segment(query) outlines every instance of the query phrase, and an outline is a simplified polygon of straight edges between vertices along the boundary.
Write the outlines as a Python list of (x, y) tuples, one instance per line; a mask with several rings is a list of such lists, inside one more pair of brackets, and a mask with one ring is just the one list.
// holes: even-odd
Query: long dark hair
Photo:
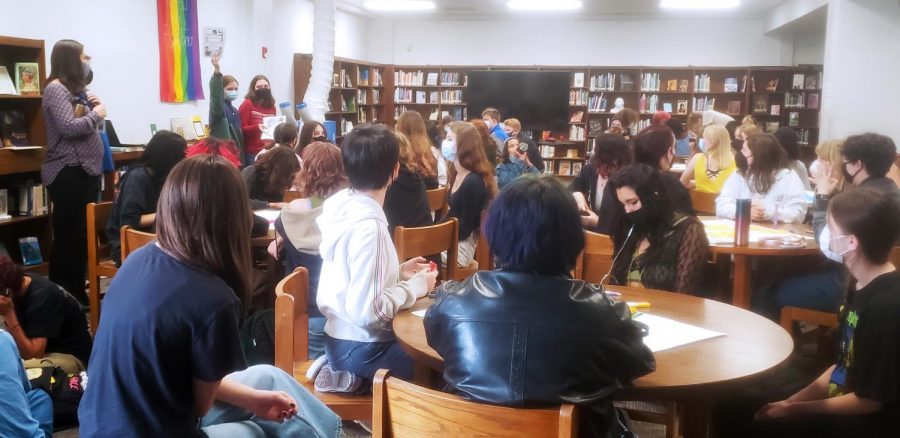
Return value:
[[(471, 172), (479, 175), (482, 179), (488, 192), (489, 200), (493, 199), (498, 192), (494, 170), (485, 156), (483, 139), (474, 123), (459, 122), (451, 124), (451, 129), (456, 136), (457, 158), (460, 165)], [(448, 166), (449, 174), (448, 185), (452, 187), (457, 175), (455, 166)]]
[(238, 170), (222, 157), (203, 154), (184, 160), (173, 168), (163, 188), (158, 205), (156, 222), (158, 243), (163, 250), (183, 263), (200, 268), (222, 279), (244, 303), (250, 284), (251, 261), (250, 246), (251, 214), (248, 194)]
[(774, 132), (774, 136), (785, 151), (789, 160), (800, 160), (800, 153), (797, 132), (792, 127), (786, 126), (781, 126)]
[(596, 137), (594, 150), (591, 158), (590, 163), (595, 170), (595, 176), (599, 175), (608, 178), (618, 170), (632, 163), (633, 161), (633, 156), (628, 143), (621, 134), (603, 133)]
[(161, 190), (166, 178), (174, 166), (184, 159), (186, 154), (187, 142), (183, 137), (173, 132), (166, 130), (160, 130), (151, 138), (147, 145), (143, 154), (135, 164), (133, 168), (144, 168), (148, 169), (150, 173), (157, 191)]
[(656, 169), (661, 170), (659, 162), (674, 146), (675, 140), (673, 131), (667, 125), (652, 125), (642, 130), (634, 139), (634, 154), (635, 162), (647, 164)]
[[(674, 215), (673, 208), (667, 194), (659, 171), (646, 164), (638, 163), (626, 167), (620, 170), (611, 177), (610, 183), (614, 191), (624, 187), (631, 187), (639, 197), (646, 220), (645, 227), (635, 227), (630, 243), (638, 242), (641, 238), (646, 237), (650, 243), (650, 247), (644, 256), (644, 260), (653, 261), (662, 247), (662, 242), (670, 228)], [(617, 249), (624, 245), (625, 236), (618, 235), (614, 237)], [(624, 210), (620, 202), (617, 208)]]
[(775, 137), (767, 132), (748, 136), (747, 143), (753, 159), (745, 174), (749, 187), (754, 193), (767, 194), (775, 183), (778, 172), (783, 169), (788, 168), (789, 164), (788, 156)]
[(263, 184), (264, 188), (263, 192), (267, 200), (271, 202), (280, 201), (284, 195), (284, 191), (291, 187), (295, 174), (301, 169), (296, 155), (292, 149), (288, 147), (279, 145), (274, 147), (267, 153), (261, 156), (257, 161), (255, 165), (256, 168), (257, 180)]
[(315, 141), (313, 137), (316, 127), (322, 127), (322, 132), (327, 134), (327, 131), (322, 123), (315, 121), (311, 121), (304, 123), (300, 131), (298, 144), (296, 150), (298, 154), (302, 156), (304, 148), (311, 144)]
[(50, 62), (51, 64), (51, 70), (46, 84), (58, 79), (72, 94), (77, 94), (84, 90), (87, 84), (87, 79), (85, 76), (83, 64), (81, 58), (84, 48), (82, 44), (74, 40), (64, 39), (57, 42), (52, 49)]
[(264, 99), (259, 96), (257, 96), (257, 92), (255, 88), (256, 85), (259, 80), (264, 80), (271, 85), (271, 81), (264, 75), (256, 75), (250, 82), (248, 92), (245, 97), (245, 99), (249, 100), (255, 105), (265, 107), (274, 107), (275, 102), (273, 97), (270, 96)]

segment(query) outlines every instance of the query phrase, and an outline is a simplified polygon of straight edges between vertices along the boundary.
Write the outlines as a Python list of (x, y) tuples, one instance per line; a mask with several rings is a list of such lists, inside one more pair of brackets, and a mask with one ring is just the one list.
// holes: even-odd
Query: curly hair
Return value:
[(431, 141), (428, 135), (426, 126), (421, 114), (415, 111), (404, 111), (400, 116), (396, 125), (396, 133), (404, 134), (412, 147), (414, 167), (406, 163), (412, 172), (417, 173), (425, 178), (437, 178), (437, 160), (431, 152)]
[(279, 200), (283, 198), (284, 191), (291, 187), (295, 175), (300, 169), (300, 165), (293, 150), (286, 146), (276, 146), (266, 154), (259, 158), (255, 165), (258, 180), (264, 184), (264, 188), (263, 192), (266, 198), (270, 200)]
[(333, 144), (326, 142), (315, 142), (304, 148), (303, 157), (303, 166), (297, 178), (300, 190), (305, 197), (315, 196), (324, 199), (329, 197), (336, 192), (348, 185), (348, 180), (344, 170), (341, 152), (340, 148)]

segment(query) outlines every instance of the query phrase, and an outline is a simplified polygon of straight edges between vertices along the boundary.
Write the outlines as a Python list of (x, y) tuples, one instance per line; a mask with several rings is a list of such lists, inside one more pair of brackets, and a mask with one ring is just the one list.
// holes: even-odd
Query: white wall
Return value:
[(870, 130), (891, 136), (900, 146), (900, 114), (897, 110), (897, 104), (900, 100), (900, 84), (897, 80), (900, 68), (900, 6), (896, 1), (874, 0), (830, 0), (826, 36), (821, 123), (821, 138), (839, 138)]
[[(170, 118), (200, 116), (206, 122), (208, 118), (208, 100), (178, 104), (162, 103), (159, 98), (159, 61), (156, 2), (145, 0), (95, 0), (90, 3), (52, 0), (30, 0), (28, 8), (6, 8), (0, 16), (0, 35), (45, 40), (48, 70), (51, 50), (56, 41), (66, 38), (79, 40), (93, 58), (94, 81), (90, 88), (104, 101), (121, 140), (125, 143), (145, 143), (150, 137), (149, 125), (154, 122), (160, 129), (169, 128)], [(271, 78), (273, 91), (278, 101), (290, 100), (293, 95), (293, 52), (311, 52), (312, 42), (312, 3), (308, 0), (198, 0), (198, 23), (201, 33), (204, 26), (224, 26), (226, 30), (226, 47), (221, 63), (223, 72), (234, 76), (240, 81), (240, 94), (243, 95), (253, 75), (263, 73)], [(368, 22), (363, 18), (338, 11), (336, 52), (338, 56), (365, 59), (368, 53)], [(209, 60), (201, 56), (202, 74), (205, 96), (209, 97), (208, 82), (213, 70)], [(262, 45), (269, 47), (269, 58), (264, 60), (261, 55)]]
[(794, 39), (793, 65), (805, 64), (824, 64), (825, 38), (825, 34), (809, 34), (807, 35), (796, 35)]
[(793, 38), (765, 34), (765, 20), (761, 17), (752, 19), (668, 19), (636, 18), (556, 20), (516, 19), (479, 20), (439, 19), (414, 19), (376, 20), (369, 32), (370, 58), (382, 62), (400, 64), (499, 65), (594, 65), (713, 66), (790, 65), (793, 58)]

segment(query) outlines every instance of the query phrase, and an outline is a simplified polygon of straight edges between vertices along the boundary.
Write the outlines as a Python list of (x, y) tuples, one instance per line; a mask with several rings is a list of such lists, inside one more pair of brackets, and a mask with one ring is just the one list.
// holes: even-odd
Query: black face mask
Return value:
[(265, 100), (269, 100), (273, 99), (271, 91), (269, 88), (262, 88), (260, 89), (255, 90), (255, 95), (258, 99)]
[(313, 139), (312, 140), (316, 142), (323, 142), (327, 141), (327, 137), (325, 136), (319, 136), (317, 137), (313, 137)]
[(857, 172), (853, 174), (849, 173), (846, 167), (848, 163), (843, 163), (842, 167), (841, 167), (844, 178), (844, 180), (853, 185), (853, 181), (855, 177), (861, 170), (862, 169), (857, 170)]
[(625, 214), (628, 219), (631, 223), (635, 225), (636, 229), (645, 229), (647, 225), (647, 211), (642, 207), (641, 209), (630, 212), (626, 212)]

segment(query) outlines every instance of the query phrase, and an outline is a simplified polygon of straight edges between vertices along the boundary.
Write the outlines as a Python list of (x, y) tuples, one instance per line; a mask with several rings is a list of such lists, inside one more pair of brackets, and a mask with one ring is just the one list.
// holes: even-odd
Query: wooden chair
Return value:
[(494, 265), (493, 255), (483, 229), (487, 216), (488, 210), (483, 210), (481, 216), (481, 220), (482, 228), (479, 234), (479, 238), (474, 256), (474, 261), (477, 262), (477, 268), (474, 263), (466, 267), (459, 267), (457, 270), (457, 276), (449, 278), (459, 281), (462, 281), (479, 271), (487, 271), (492, 270)]
[(126, 224), (120, 229), (121, 249), (121, 259), (123, 263), (128, 255), (139, 248), (155, 240), (157, 235), (136, 230)]
[(112, 277), (118, 272), (114, 262), (110, 257), (110, 250), (105, 230), (113, 205), (110, 201), (102, 203), (88, 203), (86, 212), (87, 216), (88, 264), (89, 294), (89, 319), (91, 335), (95, 334), (99, 324), (99, 319), (101, 302), (100, 295), (100, 277)]
[(610, 272), (614, 251), (614, 245), (610, 236), (587, 231), (585, 231), (585, 246), (576, 263), (574, 278), (584, 280), (593, 283), (599, 283), (607, 272)]
[(394, 231), (394, 243), (398, 257), (401, 263), (414, 257), (420, 256), (424, 257), (441, 253), (447, 250), (447, 267), (441, 278), (448, 279), (457, 279), (458, 241), (458, 222), (456, 218), (450, 218), (445, 222), (435, 225), (423, 227), (409, 227), (397, 226)]
[(306, 268), (300, 267), (279, 282), (275, 289), (276, 294), (275, 307), (275, 366), (291, 375), (308, 390), (344, 420), (370, 420), (372, 416), (372, 398), (368, 396), (334, 393), (324, 393), (316, 391), (312, 381), (308, 381), (305, 374), (312, 362), (308, 357), (308, 273)]
[(689, 190), (692, 206), (697, 214), (703, 214), (716, 215), (716, 199), (719, 194), (695, 190), (695, 189)]
[(500, 437), (577, 437), (577, 412), (575, 406), (567, 404), (555, 409), (518, 409), (471, 402), (454, 395), (424, 388), (390, 376), (388, 370), (383, 369), (376, 372), (373, 389), (373, 438), (401, 437), (442, 438), (483, 436)]
[(299, 191), (293, 190), (287, 190), (284, 192), (283, 201), (284, 203), (288, 203), (301, 197), (301, 193)]
[(434, 214), (435, 221), (445, 217), (449, 209), (449, 187), (441, 187), (437, 189), (427, 191), (429, 204), (431, 210)]

